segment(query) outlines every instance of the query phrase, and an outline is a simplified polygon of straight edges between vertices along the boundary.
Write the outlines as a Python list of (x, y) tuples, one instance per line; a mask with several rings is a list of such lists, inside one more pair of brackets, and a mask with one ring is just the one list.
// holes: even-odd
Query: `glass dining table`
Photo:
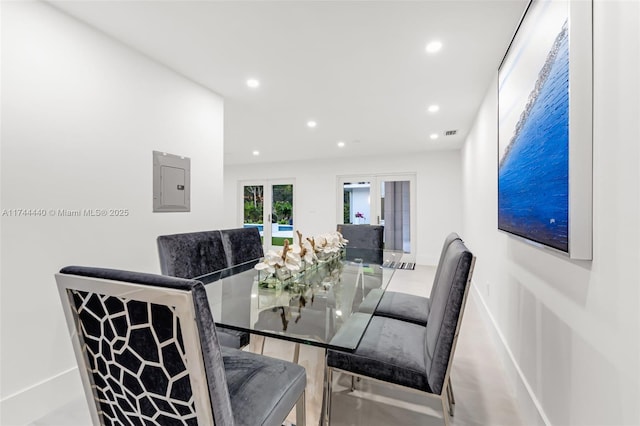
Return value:
[[(402, 252), (390, 250), (349, 249), (334, 261), (321, 262), (300, 272), (295, 273), (288, 279), (279, 283), (254, 268), (259, 259), (195, 278), (204, 283), (214, 322), (218, 326), (296, 343), (293, 359), (297, 364), (301, 344), (316, 346), (325, 350), (330, 349), (353, 352), (357, 347), (379, 302), (396, 271), (395, 265), (402, 261)], [(318, 414), (319, 425), (324, 425), (328, 418), (327, 411), (330, 398), (325, 364), (322, 395), (322, 405)]]
[(401, 261), (402, 252), (390, 250), (348, 249), (337, 261), (321, 262), (300, 272), (295, 273), (287, 280), (275, 283), (265, 277), (264, 271), (255, 270), (256, 260), (193, 278), (204, 283), (215, 324), (219, 326), (269, 337), (331, 349), (355, 351), (373, 313), (396, 270), (394, 265)]

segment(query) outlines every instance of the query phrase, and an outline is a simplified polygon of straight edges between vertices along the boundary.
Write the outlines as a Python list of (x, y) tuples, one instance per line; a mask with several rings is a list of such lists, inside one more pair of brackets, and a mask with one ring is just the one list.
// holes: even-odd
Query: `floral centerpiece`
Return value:
[(292, 279), (298, 273), (316, 265), (340, 258), (343, 249), (348, 242), (339, 232), (327, 233), (305, 239), (300, 232), (296, 231), (298, 242), (292, 244), (285, 238), (283, 249), (279, 250), (270, 250), (266, 253), (262, 262), (255, 265), (255, 269), (264, 274), (260, 279), (260, 283), (275, 287), (280, 286), (285, 282)]
[(321, 234), (313, 239), (313, 246), (318, 260), (327, 260), (328, 258), (332, 257), (337, 253), (341, 252), (348, 242), (342, 235), (340, 232), (333, 232), (331, 233)]

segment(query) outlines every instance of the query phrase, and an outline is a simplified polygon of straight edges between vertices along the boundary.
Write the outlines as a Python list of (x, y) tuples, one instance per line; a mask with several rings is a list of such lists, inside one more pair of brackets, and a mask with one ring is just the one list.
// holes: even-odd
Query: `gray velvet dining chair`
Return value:
[(432, 299), (434, 297), (441, 272), (443, 260), (450, 244), (457, 240), (461, 240), (460, 236), (456, 233), (452, 231), (445, 239), (442, 248), (429, 298), (401, 292), (389, 291), (385, 292), (375, 310), (375, 315), (384, 316), (414, 323), (421, 325), (426, 325)]
[(220, 231), (222, 243), (224, 247), (228, 265), (234, 266), (258, 259), (264, 257), (264, 250), (260, 234), (258, 228), (253, 227), (243, 228), (224, 229)]
[[(249, 267), (253, 267), (252, 262), (260, 260), (264, 255), (264, 251), (262, 241), (258, 227), (250, 227), (246, 228), (238, 228), (224, 229), (220, 231), (222, 243), (225, 251), (227, 262), (231, 268), (240, 265), (244, 265)], [(266, 338), (261, 337), (260, 354), (264, 353)]]
[(365, 262), (370, 262), (378, 264), (382, 264), (383, 256), (382, 250), (384, 247), (384, 226), (380, 225), (356, 224), (338, 224), (336, 228), (348, 242), (346, 248), (346, 257), (351, 260), (356, 259), (361, 259)]
[[(225, 269), (229, 267), (228, 259), (220, 230), (207, 231), (157, 236), (157, 245), (162, 275), (191, 279)], [(217, 331), (222, 345), (238, 349), (247, 346), (250, 341), (250, 333), (221, 327), (218, 327)]]
[(55, 275), (93, 423), (97, 425), (211, 425), (228, 426), (281, 425), (295, 406), (298, 426), (305, 424), (305, 398), (306, 374), (304, 368), (296, 364), (221, 346), (203, 284), (197, 281), (159, 275), (90, 267), (69, 266)]
[(431, 308), (429, 312), (426, 325), (420, 325), (410, 322), (382, 316), (373, 316), (356, 350), (352, 352), (327, 350), (327, 417), (331, 416), (331, 393), (333, 372), (338, 371), (389, 383), (423, 393), (430, 397), (437, 398), (441, 401), (445, 426), (449, 424), (449, 417), (453, 412), (450, 402), (449, 381), (457, 340), (461, 325), (475, 262), (475, 258), (460, 239), (456, 239), (447, 248), (442, 262), (442, 267), (431, 302)]
[[(383, 295), (374, 311), (374, 315), (383, 316), (413, 323), (424, 326), (426, 325), (433, 298), (436, 292), (438, 282), (442, 267), (444, 257), (449, 245), (455, 241), (462, 241), (458, 233), (452, 232), (445, 239), (442, 248), (429, 298), (416, 295), (392, 291), (386, 291)], [(447, 387), (449, 407), (449, 411), (453, 414), (455, 403), (455, 398), (451, 381), (449, 377), (449, 382)]]
[(157, 238), (157, 243), (160, 260), (161, 274), (182, 278), (192, 278), (227, 268), (229, 266), (219, 230), (207, 231), (162, 235)]

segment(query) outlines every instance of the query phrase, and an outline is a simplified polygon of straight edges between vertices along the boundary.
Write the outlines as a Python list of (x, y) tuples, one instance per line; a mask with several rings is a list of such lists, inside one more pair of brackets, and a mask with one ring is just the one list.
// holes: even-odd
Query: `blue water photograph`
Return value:
[(520, 113), (510, 136), (502, 149), (498, 172), (498, 225), (500, 229), (565, 252), (569, 250), (568, 220), (569, 214), (569, 48), (568, 25), (567, 20), (557, 34), (532, 87)]

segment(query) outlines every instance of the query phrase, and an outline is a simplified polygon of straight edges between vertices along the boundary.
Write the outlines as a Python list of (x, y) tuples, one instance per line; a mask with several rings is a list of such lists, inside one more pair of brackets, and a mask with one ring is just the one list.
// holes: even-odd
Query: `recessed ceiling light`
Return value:
[(345, 142), (341, 141), (339, 141), (338, 143), (337, 141), (337, 146), (341, 148), (343, 148), (345, 146)]
[(260, 154), (261, 153), (257, 150), (255, 150), (251, 153), (255, 156), (259, 156)]
[(310, 128), (315, 128), (317, 126), (317, 122), (316, 122), (312, 120), (307, 122), (307, 126)]
[(256, 88), (260, 86), (260, 84), (259, 80), (251, 78), (246, 81), (247, 86), (251, 88)]
[(430, 139), (434, 140), (438, 138), (439, 136), (438, 134), (434, 133), (430, 135)]
[(435, 105), (430, 105), (428, 108), (428, 112), (434, 113), (439, 111), (440, 108), (439, 105), (437, 105), (433, 104)]
[(426, 45), (426, 51), (429, 53), (435, 53), (441, 50), (442, 46), (442, 43), (439, 41), (432, 41)]

